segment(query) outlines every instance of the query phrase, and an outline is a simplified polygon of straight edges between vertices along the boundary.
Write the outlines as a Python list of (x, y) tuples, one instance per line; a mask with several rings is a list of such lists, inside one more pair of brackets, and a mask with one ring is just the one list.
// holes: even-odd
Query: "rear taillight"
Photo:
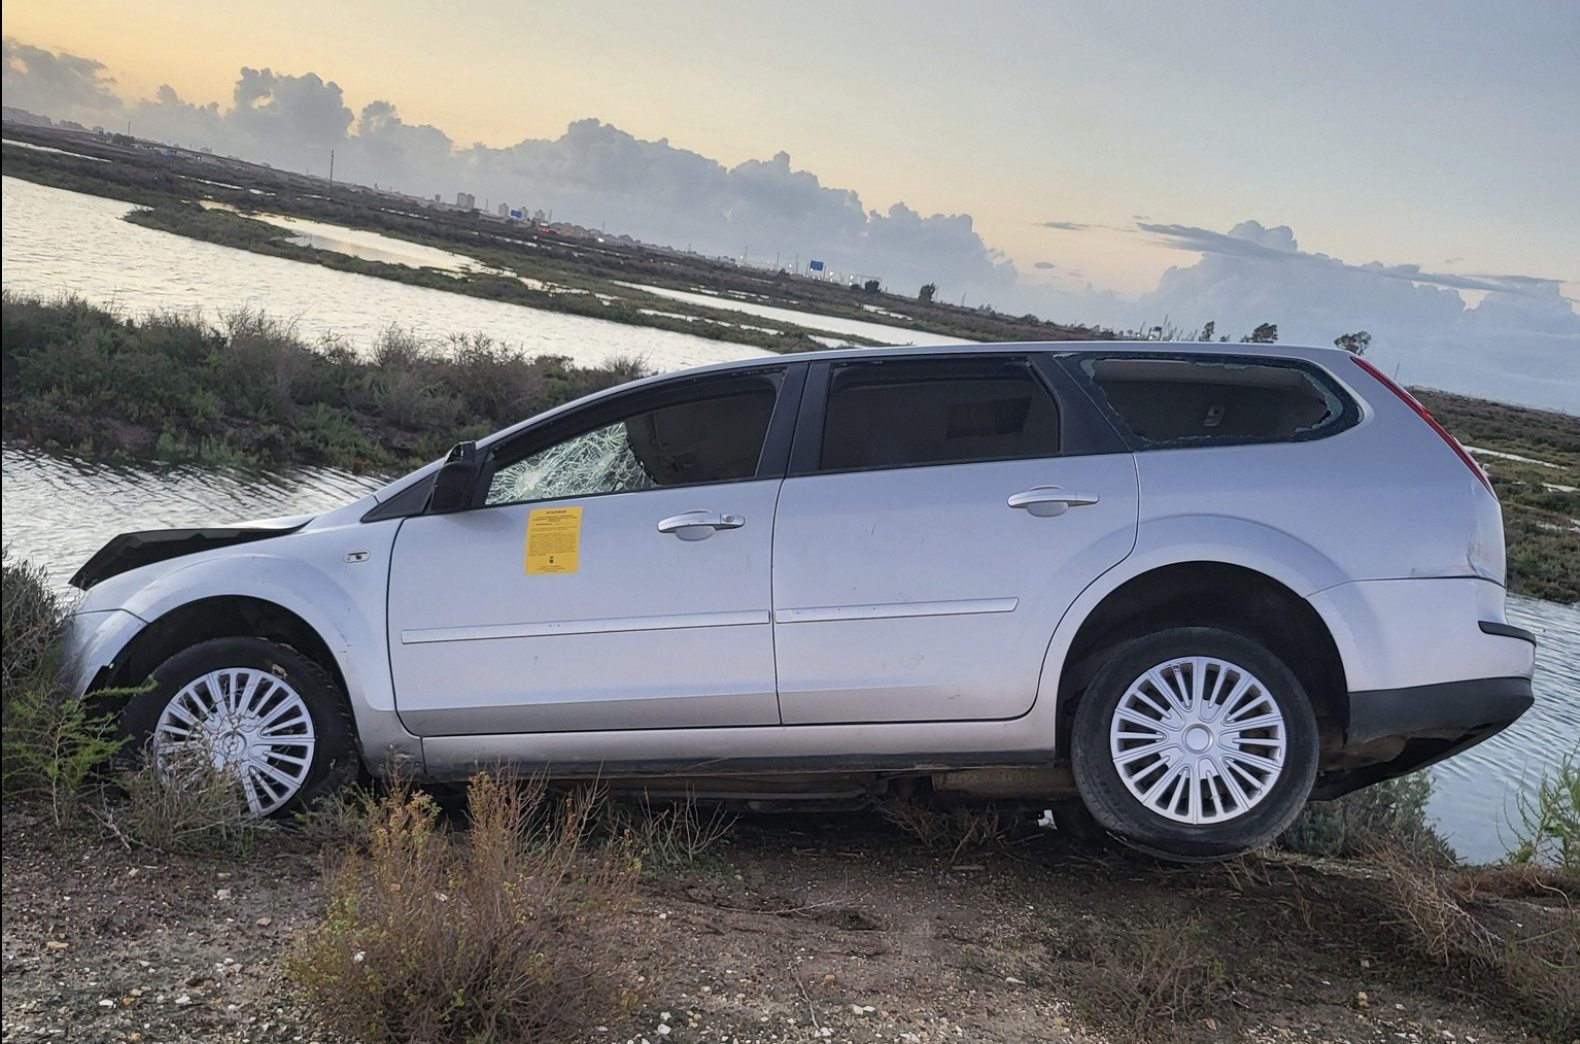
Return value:
[(1412, 395), (1359, 356), (1352, 356), (1353, 361), (1406, 404), (1434, 431), (1439, 435), (1472, 472), (1485, 488), (1496, 498), (1496, 494), (1484, 470), (1454, 437), (1443, 428), (1422, 404)]

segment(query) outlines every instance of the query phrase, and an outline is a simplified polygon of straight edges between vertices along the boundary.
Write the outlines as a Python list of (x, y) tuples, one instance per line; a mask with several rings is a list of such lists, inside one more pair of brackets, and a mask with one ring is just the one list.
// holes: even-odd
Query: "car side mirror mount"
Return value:
[(454, 446), (436, 475), (426, 508), (426, 513), (450, 513), (472, 507), (480, 472), (480, 459), (475, 441), (465, 441)]

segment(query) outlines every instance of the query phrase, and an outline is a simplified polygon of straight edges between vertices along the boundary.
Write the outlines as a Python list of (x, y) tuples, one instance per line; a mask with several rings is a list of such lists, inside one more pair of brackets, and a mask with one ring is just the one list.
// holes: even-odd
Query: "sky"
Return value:
[(808, 0), (795, 4), (734, 0), (416, 3), (409, 0), (275, 0), (270, 5), (215, 4), (210, 0), (8, 0), (3, 9), (5, 105), (322, 175), (369, 184), (453, 202), (458, 190), (656, 243), (804, 270), (811, 259), (906, 295), (935, 282), (941, 299), (1078, 324), (1189, 335), (1211, 321), (1220, 337), (1276, 322), (1283, 341), (1322, 344), (1362, 328), (1373, 334), (1371, 357), (1406, 381), (1580, 413), (1580, 2), (1414, 2), (1167, 0)]

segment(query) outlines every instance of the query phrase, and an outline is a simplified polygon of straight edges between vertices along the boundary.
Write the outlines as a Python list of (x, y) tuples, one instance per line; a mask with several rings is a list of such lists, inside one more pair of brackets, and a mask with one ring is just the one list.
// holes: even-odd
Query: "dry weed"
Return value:
[(328, 918), (323, 929), (301, 942), (290, 971), (330, 1028), (367, 1043), (520, 1041), (582, 1028), (634, 1001), (621, 916), (631, 900), (636, 875), (635, 862), (614, 845), (592, 852), (583, 847), (596, 800), (579, 794), (551, 803), (540, 786), (522, 787), (512, 779), (479, 774), (468, 789), (470, 828), (461, 834), (443, 828), (436, 803), (422, 793), (393, 787), (370, 818), (366, 852), (350, 849), (327, 855)]

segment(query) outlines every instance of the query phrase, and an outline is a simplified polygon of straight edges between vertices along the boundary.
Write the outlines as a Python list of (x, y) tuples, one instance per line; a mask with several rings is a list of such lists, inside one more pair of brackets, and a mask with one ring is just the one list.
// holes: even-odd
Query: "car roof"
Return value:
[(735, 370), (746, 370), (795, 361), (836, 361), (945, 355), (1039, 352), (1054, 354), (1117, 353), (1279, 357), (1329, 361), (1350, 354), (1336, 347), (1238, 342), (1198, 342), (1123, 340), (1092, 340), (1088, 341), (1005, 342), (963, 342), (959, 344), (841, 347), (715, 363), (657, 374), (641, 382)]

